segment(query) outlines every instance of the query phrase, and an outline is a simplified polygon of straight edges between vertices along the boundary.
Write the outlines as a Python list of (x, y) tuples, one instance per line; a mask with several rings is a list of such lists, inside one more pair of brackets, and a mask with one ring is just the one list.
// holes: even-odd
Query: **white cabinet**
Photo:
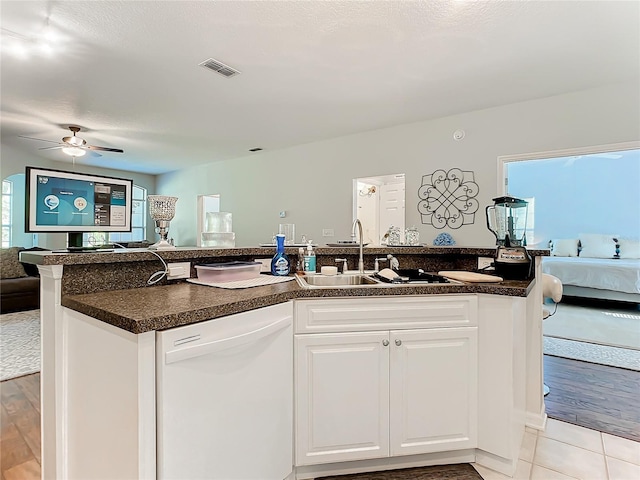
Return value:
[[(477, 342), (476, 299), (472, 296), (439, 297), (436, 301), (414, 297), (410, 299), (368, 298), (364, 304), (360, 299), (323, 299), (321, 304), (311, 300), (296, 301), (296, 323), (298, 332), (308, 332), (321, 318), (324, 331), (335, 329), (337, 333), (297, 333), (295, 338), (296, 432), (296, 465), (308, 465), (472, 448), (476, 447), (477, 429)], [(345, 332), (345, 326), (349, 321), (353, 330), (363, 330), (363, 325), (380, 326), (385, 330)], [(438, 311), (443, 315), (438, 321)], [(397, 324), (399, 329), (389, 329)]]
[(391, 456), (472, 448), (476, 446), (477, 430), (477, 327), (462, 327), (400, 331), (391, 331), (390, 336), (390, 434)]
[(389, 348), (384, 346), (383, 342), (388, 343), (389, 332), (297, 335), (295, 343), (296, 383), (296, 414), (297, 464), (302, 465), (388, 456), (389, 448), (388, 426), (389, 422)]

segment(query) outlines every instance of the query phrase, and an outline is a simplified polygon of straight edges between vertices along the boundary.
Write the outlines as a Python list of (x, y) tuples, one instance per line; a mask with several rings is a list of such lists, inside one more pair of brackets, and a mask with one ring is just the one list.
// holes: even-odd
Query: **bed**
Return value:
[(594, 298), (628, 302), (640, 304), (640, 259), (589, 258), (575, 257), (556, 257), (552, 256), (542, 258), (542, 271), (555, 276), (562, 280), (564, 295)]

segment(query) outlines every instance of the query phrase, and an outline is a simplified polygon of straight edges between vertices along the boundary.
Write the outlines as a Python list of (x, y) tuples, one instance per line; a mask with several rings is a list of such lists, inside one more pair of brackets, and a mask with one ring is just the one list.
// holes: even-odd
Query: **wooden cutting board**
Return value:
[(439, 271), (438, 274), (444, 277), (449, 278), (455, 280), (466, 282), (502, 282), (503, 278), (501, 277), (473, 272), (465, 271)]

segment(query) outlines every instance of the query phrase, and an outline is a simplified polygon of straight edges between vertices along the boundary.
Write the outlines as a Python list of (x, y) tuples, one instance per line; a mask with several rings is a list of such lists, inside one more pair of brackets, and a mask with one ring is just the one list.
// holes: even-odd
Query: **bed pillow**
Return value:
[(0, 275), (1, 279), (10, 279), (26, 277), (27, 275), (23, 266), (19, 261), (19, 252), (23, 249), (20, 247), (10, 247), (1, 249), (0, 255), (1, 267), (1, 273)]
[(553, 239), (551, 242), (551, 256), (572, 257), (578, 257), (578, 241), (577, 237), (576, 239)]
[(580, 257), (591, 258), (613, 258), (616, 254), (616, 242), (614, 239), (618, 238), (618, 235), (608, 234), (579, 234), (579, 238), (581, 245)]
[(640, 259), (640, 240), (636, 239), (631, 239), (619, 238), (620, 251), (619, 255), (621, 259)]

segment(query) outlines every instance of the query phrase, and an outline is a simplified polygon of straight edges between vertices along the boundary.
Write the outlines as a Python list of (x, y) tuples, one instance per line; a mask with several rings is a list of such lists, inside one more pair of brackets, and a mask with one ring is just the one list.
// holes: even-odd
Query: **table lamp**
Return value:
[(176, 247), (168, 242), (167, 238), (168, 234), (169, 225), (175, 214), (175, 205), (178, 199), (177, 197), (158, 195), (148, 195), (150, 217), (155, 221), (156, 226), (155, 230), (160, 236), (160, 240), (156, 243), (150, 246), (149, 249), (162, 250), (175, 249)]

